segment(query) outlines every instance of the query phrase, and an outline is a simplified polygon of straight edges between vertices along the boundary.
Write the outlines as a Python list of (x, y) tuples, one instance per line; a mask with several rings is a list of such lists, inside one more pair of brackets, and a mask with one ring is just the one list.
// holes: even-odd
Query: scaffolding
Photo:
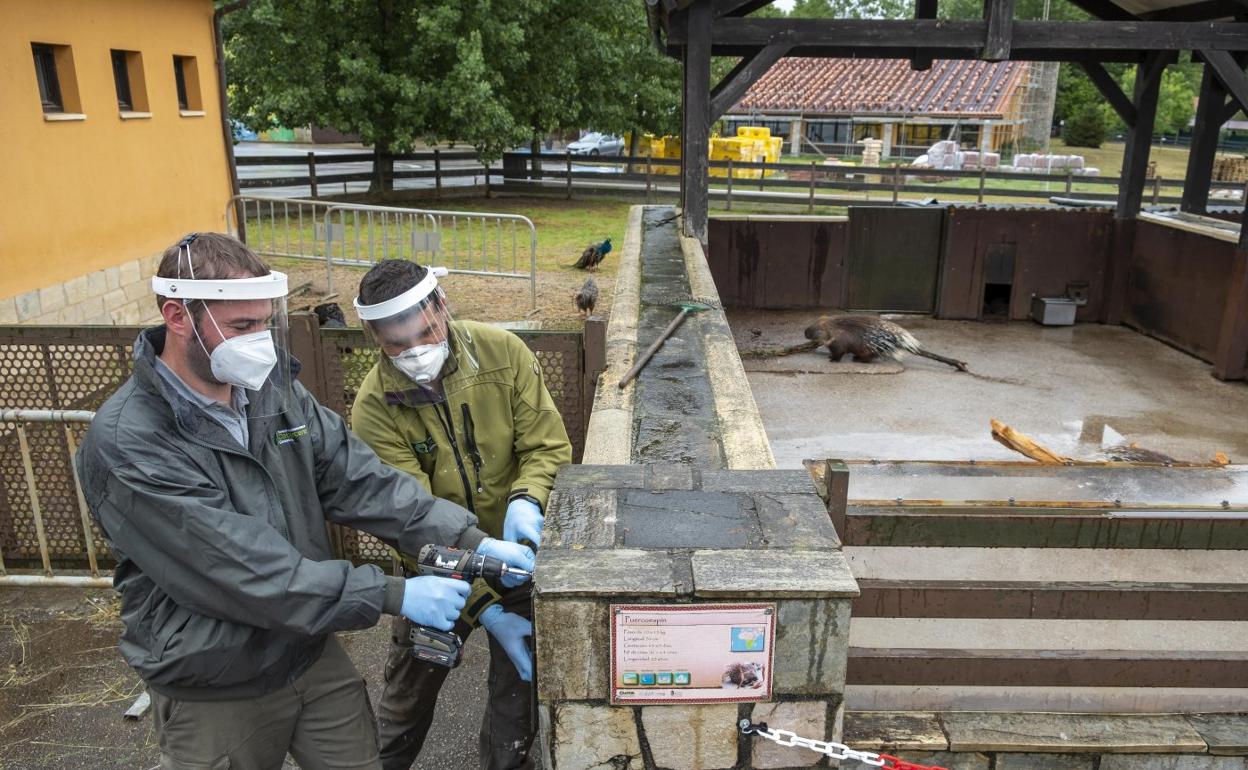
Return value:
[(1059, 66), (1059, 62), (1029, 62), (1021, 88), (1021, 102), (1020, 106), (1022, 130), (1017, 152), (1047, 154), (1050, 148), (1051, 127), (1053, 121)]

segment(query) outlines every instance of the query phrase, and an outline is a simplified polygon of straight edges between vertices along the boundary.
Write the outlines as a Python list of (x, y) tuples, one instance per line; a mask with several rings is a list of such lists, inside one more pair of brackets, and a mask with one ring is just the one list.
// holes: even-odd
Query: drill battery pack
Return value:
[(456, 668), (461, 661), (463, 643), (459, 636), (452, 632), (446, 632), (413, 624), (409, 637), (412, 644), (412, 654), (419, 660), (450, 668)]

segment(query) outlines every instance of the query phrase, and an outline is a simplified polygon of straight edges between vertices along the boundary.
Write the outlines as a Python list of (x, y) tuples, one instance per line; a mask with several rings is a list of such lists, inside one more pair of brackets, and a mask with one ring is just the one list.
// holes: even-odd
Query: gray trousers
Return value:
[(153, 715), (160, 748), (161, 770), (279, 770), (288, 752), (304, 770), (381, 770), (374, 718), (365, 683), (335, 636), (330, 636), (319, 660), (291, 684), (269, 694), (245, 700), (213, 701), (174, 700), (152, 690)]
[[(378, 708), (382, 766), (386, 770), (408, 770), (420, 752), (433, 719), (438, 694), (450, 670), (444, 667), (424, 663), (411, 656), (410, 622), (401, 616), (394, 618), (390, 650), (385, 672), (385, 685)], [(479, 740), (480, 766), (484, 770), (531, 770), (533, 762), (528, 753), (533, 739), (531, 720), (531, 686), (521, 679), (502, 646), (489, 637), (490, 659), (488, 681), (488, 697)], [(505, 610), (531, 619), (531, 598), (527, 587), (507, 592), (501, 601)], [(456, 623), (455, 632), (465, 639), (472, 629), (461, 621)]]

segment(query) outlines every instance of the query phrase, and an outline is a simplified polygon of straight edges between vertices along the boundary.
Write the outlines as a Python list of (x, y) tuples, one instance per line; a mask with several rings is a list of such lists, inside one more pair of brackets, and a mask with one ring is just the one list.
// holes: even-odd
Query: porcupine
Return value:
[(760, 686), (762, 677), (762, 666), (757, 663), (732, 663), (722, 675), (722, 685), (726, 688), (756, 688)]
[(869, 362), (879, 358), (897, 359), (901, 351), (938, 361), (963, 372), (967, 372), (967, 363), (939, 355), (923, 349), (913, 335), (897, 324), (882, 318), (866, 315), (822, 316), (805, 330), (806, 339), (815, 341), (816, 347), (827, 346), (830, 361), (839, 361), (846, 353), (852, 353), (857, 362)]

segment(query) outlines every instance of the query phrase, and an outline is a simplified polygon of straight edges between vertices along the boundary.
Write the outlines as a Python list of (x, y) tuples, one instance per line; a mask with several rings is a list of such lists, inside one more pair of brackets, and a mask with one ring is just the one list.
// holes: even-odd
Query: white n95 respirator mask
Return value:
[(211, 369), (214, 377), (221, 382), (256, 391), (264, 385), (277, 362), (277, 355), (272, 333), (267, 329), (259, 332), (224, 339), (210, 354)]
[(449, 355), (449, 344), (445, 341), (440, 343), (416, 346), (405, 351), (397, 356), (391, 356), (390, 359), (397, 369), (417, 384), (425, 384), (437, 378), (441, 371)]

